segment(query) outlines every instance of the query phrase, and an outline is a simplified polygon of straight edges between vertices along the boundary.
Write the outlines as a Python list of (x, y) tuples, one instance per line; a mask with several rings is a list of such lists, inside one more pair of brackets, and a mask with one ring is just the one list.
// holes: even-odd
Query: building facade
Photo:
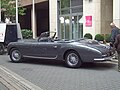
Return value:
[[(56, 31), (57, 33), (57, 37), (65, 39), (76, 39), (81, 38), (87, 33), (91, 33), (93, 37), (97, 34), (108, 34), (111, 32), (110, 23), (113, 21), (119, 28), (120, 26), (120, 0), (34, 0), (35, 2), (35, 11), (34, 13), (35, 17), (34, 22), (35, 20), (35, 27), (33, 31), (33, 33), (37, 36), (41, 35), (39, 34), (45, 31)], [(33, 19), (32, 14), (33, 16), (32, 4), (32, 0), (20, 0), (22, 1), (22, 5), (27, 8), (25, 16), (20, 16), (19, 22), (21, 23), (22, 28), (28, 28), (33, 29), (32, 26), (33, 24), (31, 23)]]
[[(33, 38), (35, 38), (41, 34), (42, 32), (49, 31), (49, 1), (47, 0), (34, 0), (34, 11), (33, 8), (33, 0), (21, 0), (21, 5), (25, 8), (26, 8), (25, 14), (26, 13), (24, 16), (19, 16), (19, 22), (21, 26), (22, 29), (28, 29), (33, 30)], [(33, 16), (34, 14), (34, 18), (33, 20)], [(33, 23), (34, 21), (34, 25), (33, 27)]]

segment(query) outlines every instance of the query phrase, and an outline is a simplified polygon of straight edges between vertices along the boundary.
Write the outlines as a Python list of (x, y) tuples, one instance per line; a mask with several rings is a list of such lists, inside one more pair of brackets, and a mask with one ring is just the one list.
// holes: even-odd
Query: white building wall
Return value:
[(111, 29), (110, 24), (113, 20), (113, 0), (101, 0), (101, 33), (104, 34), (110, 34), (111, 33)]
[[(113, 17), (112, 12), (113, 14), (113, 10), (112, 7), (113, 9), (112, 3), (113, 3), (112, 1), (114, 0), (83, 0), (83, 14), (84, 20), (83, 31), (83, 35), (85, 35), (87, 33), (91, 33), (94, 39), (94, 36), (97, 34), (110, 34), (110, 30), (111, 30), (110, 26), (110, 22), (111, 22)], [(85, 22), (85, 16), (89, 16), (90, 14), (92, 17), (92, 26), (90, 27), (86, 27), (85, 24), (86, 20)]]
[(120, 28), (120, 0), (113, 0), (113, 21), (116, 25), (116, 26)]
[[(87, 0), (83, 0), (83, 15), (84, 19), (83, 30), (83, 35), (85, 35), (87, 33), (91, 33), (93, 37), (94, 37), (96, 33), (100, 33), (100, 26), (101, 28), (100, 24), (101, 26), (100, 21), (101, 20), (100, 13), (101, 9), (100, 6), (101, 8), (100, 4), (100, 0), (90, 0), (92, 1)], [(85, 25), (86, 19), (85, 21), (85, 16), (92, 16), (92, 26), (90, 27), (86, 27)]]
[(49, 23), (50, 27), (50, 31), (56, 31), (57, 33), (57, 0), (49, 0), (49, 18), (50, 22)]

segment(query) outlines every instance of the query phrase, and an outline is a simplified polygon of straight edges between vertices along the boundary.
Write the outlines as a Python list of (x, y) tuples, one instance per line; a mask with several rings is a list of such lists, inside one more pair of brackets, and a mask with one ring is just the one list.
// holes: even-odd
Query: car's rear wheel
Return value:
[(10, 50), (10, 58), (12, 62), (21, 62), (22, 60), (22, 55), (20, 51), (18, 49), (14, 48)]
[(65, 61), (67, 66), (71, 68), (76, 68), (80, 67), (82, 63), (81, 62), (80, 57), (77, 52), (73, 51), (68, 52), (65, 56)]

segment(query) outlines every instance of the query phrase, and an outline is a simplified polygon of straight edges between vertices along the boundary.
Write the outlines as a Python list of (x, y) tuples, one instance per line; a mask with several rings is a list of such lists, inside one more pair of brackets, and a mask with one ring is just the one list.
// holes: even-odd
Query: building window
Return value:
[(70, 0), (60, 0), (60, 8), (61, 14), (69, 14), (70, 12)]
[(74, 13), (83, 12), (83, 0), (71, 0), (71, 9), (72, 13)]
[(59, 36), (63, 39), (77, 39), (82, 37), (83, 33), (83, 23), (80, 22), (81, 19), (83, 14), (83, 0), (59, 0), (58, 7), (59, 5), (59, 25), (58, 23), (59, 27)]

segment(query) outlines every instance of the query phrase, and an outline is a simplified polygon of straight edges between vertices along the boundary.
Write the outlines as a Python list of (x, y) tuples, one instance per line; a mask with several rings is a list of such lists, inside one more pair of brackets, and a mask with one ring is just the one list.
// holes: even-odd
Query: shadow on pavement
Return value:
[[(65, 65), (64, 62), (65, 61), (57, 60), (53, 60), (39, 59), (26, 59), (20, 63), (23, 63), (36, 65), (34, 64), (38, 65), (42, 65), (53, 66), (59, 66), (63, 67)], [(10, 62), (11, 62), (11, 61), (10, 60)]]
[[(102, 62), (90, 63), (83, 63), (80, 68), (81, 69), (86, 69), (99, 70), (103, 70), (115, 68), (117, 67), (117, 62), (105, 61), (106, 62)], [(50, 60), (36, 59), (26, 59), (20, 63), (22, 63), (26, 64), (24, 63), (28, 64), (39, 65), (52, 66), (62, 67), (66, 67), (65, 62), (64, 61), (56, 60)]]
[(107, 62), (103, 62), (89, 63), (84, 63), (81, 67), (81, 68), (86, 69), (99, 70), (103, 70), (116, 68), (117, 67), (117, 63), (114, 63), (110, 61), (105, 61)]

